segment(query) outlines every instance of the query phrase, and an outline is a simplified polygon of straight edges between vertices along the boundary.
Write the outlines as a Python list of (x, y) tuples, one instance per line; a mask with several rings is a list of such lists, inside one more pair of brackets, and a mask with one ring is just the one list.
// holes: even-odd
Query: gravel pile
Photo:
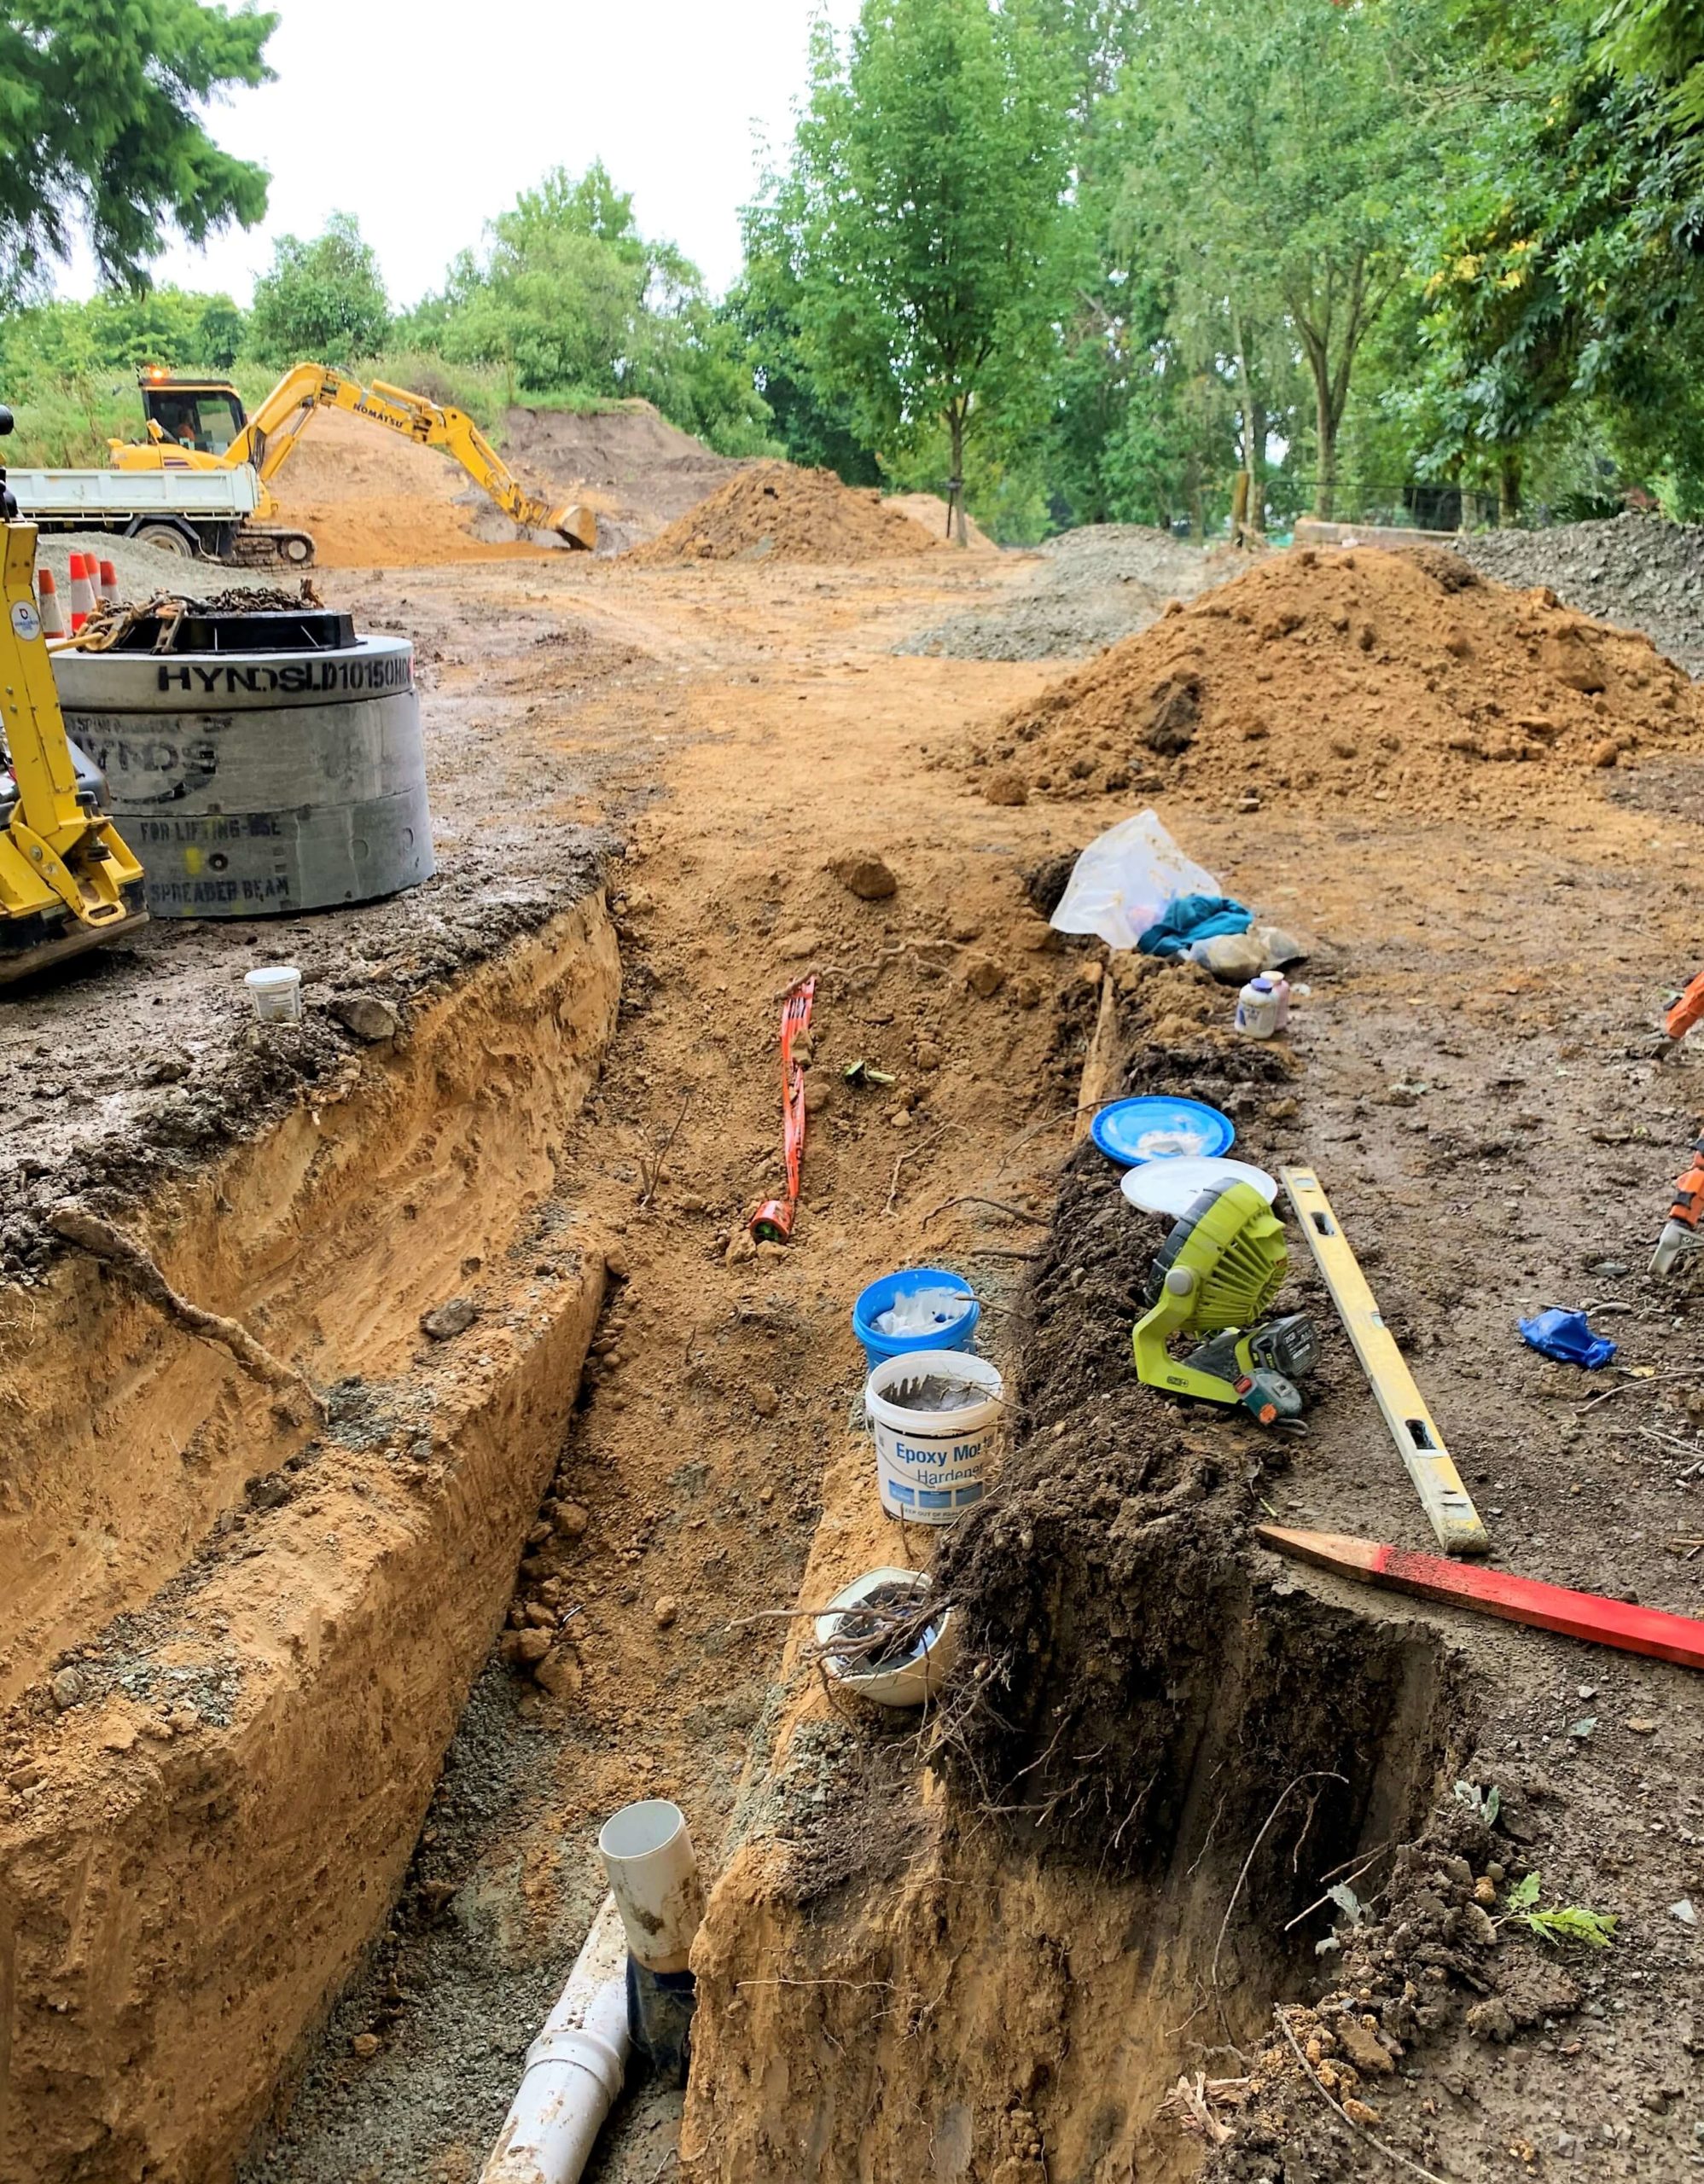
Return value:
[(274, 589), (290, 574), (277, 569), (244, 569), (184, 556), (138, 540), (98, 531), (44, 535), (38, 537), (37, 566), (52, 570), (63, 611), (69, 613), (69, 561), (73, 551), (89, 553), (113, 562), (122, 596), (127, 601), (145, 601), (159, 591), (186, 592), (201, 598), (235, 590)]
[(1042, 561), (1026, 583), (989, 607), (962, 612), (897, 646), (900, 653), (1003, 660), (1079, 657), (1093, 653), (1149, 627), (1171, 599), (1189, 600), (1247, 566), (1246, 557), (1223, 551), (1212, 555), (1156, 528), (1131, 525), (1085, 526), (1050, 541), (1041, 549)]
[(1666, 656), (1695, 678), (1704, 675), (1704, 526), (1672, 524), (1658, 517), (1629, 512), (1615, 518), (1538, 531), (1506, 531), (1470, 535), (1457, 548), (1481, 573), (1517, 587), (1549, 586), (1566, 605), (1599, 619), (1645, 633)]

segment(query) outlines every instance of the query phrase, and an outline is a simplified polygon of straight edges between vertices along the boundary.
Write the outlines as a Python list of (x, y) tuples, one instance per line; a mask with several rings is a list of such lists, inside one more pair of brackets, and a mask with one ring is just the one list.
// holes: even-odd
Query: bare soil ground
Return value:
[[(677, 1797), (718, 1885), (705, 1942), (699, 2059), (682, 2143), (695, 2179), (929, 2175), (1036, 2184), (1194, 2174), (1207, 2150), (1158, 2097), (1178, 2071), (1247, 2076), (1272, 2004), (1364, 1989), (1402, 2053), (1364, 2097), (1410, 2159), (1469, 2178), (1689, 2175), (1696, 2160), (1696, 1931), (1671, 1906), (1701, 1900), (1698, 1703), (1683, 1671), (1335, 1588), (1247, 1545), (1257, 1516), (1427, 1543), (1399, 1466), (1345, 1347), (1334, 1338), (1304, 1441), (1183, 1415), (1132, 1385), (1131, 1291), (1152, 1243), (1096, 1154), (1066, 1156), (1100, 993), (1093, 946), (1061, 944), (1032, 905), (1023, 877), (1131, 807), (1091, 775), (1025, 804), (990, 804), (961, 753), (1049, 682), (1044, 667), (894, 656), (892, 648), (1012, 572), (939, 551), (857, 566), (643, 567), (542, 555), (486, 566), (422, 528), (433, 561), (339, 579), (365, 627), (401, 628), (432, 669), (425, 712), (443, 877), (392, 906), (300, 922), (283, 939), (317, 979), (300, 1065), (255, 1048), (238, 1009), (245, 934), (160, 928), (73, 977), (0, 1003), (7, 1092), (9, 1355), (23, 1371), (44, 1206), (69, 1188), (138, 1217), (235, 1137), (259, 1157), (296, 1101), (339, 1071), (369, 1086), (393, 1066), (358, 1051), (322, 1012), (347, 984), (395, 996), (406, 1014), (491, 969), (595, 880), (590, 860), (614, 836), (620, 1016), (600, 1082), (516, 1157), (516, 1184), (559, 1228), (468, 1253), (508, 1311), (562, 1256), (550, 1234), (607, 1240), (612, 1282), (570, 1432), (515, 1539), (513, 1623), (550, 1630), (548, 1685), (491, 1648), (398, 1895), (400, 1813), (376, 1804), (366, 1967), (293, 2056), (268, 2057), (273, 2115), (243, 2173), (291, 2184), (466, 2183), (601, 1888), (591, 1842), (601, 1817), (630, 1795)], [(1689, 747), (1556, 770), (1542, 800), (1425, 814), (1355, 777), (1306, 796), (1263, 781), (1259, 810), (1241, 809), (1261, 754), (1168, 778), (1163, 810), (1228, 889), (1319, 943), (1292, 1043), (1295, 1069), (1230, 1043), (1230, 998), (1182, 972), (1125, 979), (1108, 1015), (1129, 1081), (1229, 1104), (1251, 1157), (1317, 1165), (1511, 1566), (1685, 1609), (1697, 1601), (1703, 1384), (1690, 1281), (1658, 1294), (1639, 1272), (1700, 1101), (1648, 1034), (1665, 990), (1695, 968), (1696, 892), (1684, 876), (1704, 770)], [(922, 1258), (962, 1266), (1016, 1395), (1006, 1491), (963, 1529), (946, 1565), (1000, 1696), (935, 1753), (832, 1711), (766, 1611), (811, 1603), (873, 1561), (928, 1556), (876, 1511), (846, 1312), (869, 1279)], [(1480, 2001), (1540, 1993), (1541, 1943), (1503, 1928), (1493, 1945), (1426, 1876), (1375, 1862), (1358, 1882), (1373, 1921), (1351, 1965), (1313, 1959), (1317, 1909), (1284, 1937), (1337, 1861), (1422, 1831), (1459, 1774), (1502, 1790), (1499, 1835), (1438, 1855), (1544, 1875), (1544, 1901), (1589, 1903), (1620, 1920), (1613, 1949), (1563, 1969), (1498, 2039), (1468, 2030)], [(353, 1465), (356, 1426), (334, 1419), (324, 1467), (276, 1513), (257, 1507), (239, 1435), (213, 1482), (245, 1518), (222, 1609), (238, 1670), (278, 1604), (335, 1590), (337, 1542), (390, 1490)], [(108, 1781), (44, 1687), (62, 1662), (104, 1688), (113, 1633), (94, 1620), (38, 1670), (0, 1740), (0, 1848), (73, 1785), (91, 1811)], [(1280, 2063), (1215, 2158), (1224, 2175), (1286, 2182), (1372, 2173), (1382, 2158)], [(780, 996), (794, 978), (819, 975), (805, 1204), (794, 1243), (749, 1254), (730, 1239), (780, 1173), (775, 1041)], [(1548, 1303), (1625, 1304), (1603, 1323), (1652, 1372), (1588, 1380), (1520, 1349), (1515, 1313)], [(370, 1285), (326, 1326), (279, 1316), (300, 1356), (384, 1349), (383, 1403), (404, 1417), (416, 1375)], [(598, 2174), (625, 2184), (668, 2175), (679, 2097), (641, 2088), (611, 2129)], [(1350, 1785), (1301, 1832), (1255, 1838), (1290, 1771), (1335, 1769)], [(504, 1040), (489, 1009), (442, 1050), (447, 1124), (477, 1096), (474, 1063)], [(52, 1426), (15, 1380), (9, 1432), (37, 1453), (0, 1525), (31, 1523)], [(397, 1600), (361, 1635), (375, 1673), (436, 1599)], [(432, 1385), (477, 1380), (496, 1339), (477, 1325), (436, 1354)], [(146, 2146), (94, 2149), (33, 2174), (146, 2174)], [(829, 868), (850, 851), (887, 860), (896, 889), (854, 897)], [(12, 1993), (15, 2053), (34, 2053), (50, 1985)], [(453, 1274), (464, 1214), (447, 1199), (432, 1276)], [(420, 1160), (477, 1185), (479, 1140)], [(206, 2008), (206, 2075), (244, 2068)], [(888, 1089), (853, 1089), (840, 1072), (860, 1058), (893, 1072)], [(111, 1780), (151, 1764), (145, 1742), (106, 1754)], [(297, 1760), (299, 1799), (316, 1796), (311, 1742)]]

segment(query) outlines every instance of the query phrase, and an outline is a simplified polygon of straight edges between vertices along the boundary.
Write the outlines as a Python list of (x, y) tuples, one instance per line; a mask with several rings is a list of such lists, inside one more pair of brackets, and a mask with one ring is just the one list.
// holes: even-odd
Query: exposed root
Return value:
[(302, 1373), (276, 1357), (237, 1321), (199, 1307), (174, 1290), (146, 1247), (129, 1234), (90, 1211), (77, 1201), (68, 1199), (53, 1209), (49, 1223), (55, 1234), (126, 1275), (138, 1292), (168, 1319), (188, 1333), (224, 1349), (241, 1369), (266, 1385), (305, 1397), (319, 1419), (327, 1417), (325, 1402)]

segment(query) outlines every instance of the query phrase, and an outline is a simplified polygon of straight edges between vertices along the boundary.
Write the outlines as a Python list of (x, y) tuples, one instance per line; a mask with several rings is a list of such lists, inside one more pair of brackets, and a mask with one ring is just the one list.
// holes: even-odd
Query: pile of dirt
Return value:
[(555, 550), (528, 539), (499, 512), (451, 456), (345, 413), (328, 410), (311, 421), (273, 486), (281, 505), (276, 521), (308, 531), (315, 538), (317, 564), (329, 568), (408, 566), (524, 556)]
[(742, 470), (652, 540), (624, 557), (639, 566), (659, 566), (692, 561), (759, 561), (851, 564), (914, 555), (937, 543), (918, 523), (886, 502), (876, 491), (848, 488), (831, 472), (771, 461)]
[(648, 402), (636, 398), (582, 412), (515, 407), (505, 413), (503, 452), (512, 468), (554, 497), (591, 506), (599, 515), (599, 553), (619, 554), (652, 537), (745, 465), (736, 459), (718, 455), (694, 437), (672, 425)]
[[(888, 496), (886, 505), (905, 514), (921, 525), (939, 543), (956, 543), (956, 523), (949, 530), (950, 513), (947, 502), (934, 492), (917, 491)], [(967, 513), (965, 524), (967, 552), (994, 555), (1003, 550)]]
[(1241, 572), (1247, 561), (1223, 549), (1212, 555), (1158, 528), (1136, 525), (1099, 525), (1061, 534), (1040, 548), (1042, 560), (1026, 582), (993, 607), (965, 610), (910, 638), (895, 648), (899, 653), (998, 660), (1080, 657), (1149, 628), (1172, 599), (1186, 600)]
[(1059, 797), (1200, 789), (1253, 799), (1264, 792), (1514, 811), (1565, 793), (1583, 771), (1696, 746), (1704, 730), (1704, 705), (1684, 674), (1658, 654), (1648, 638), (1586, 620), (1542, 590), (1522, 594), (1483, 582), (1449, 549), (1320, 551), (1306, 547), (1266, 561), (1189, 607), (1171, 607), (1155, 625), (1003, 717), (970, 757), (991, 802), (1021, 802), (1032, 790)]
[(1616, 518), (1539, 531), (1502, 531), (1464, 537), (1458, 549), (1480, 573), (1516, 586), (1549, 585), (1567, 605), (1602, 620), (1645, 632), (1665, 653), (1695, 677), (1704, 674), (1704, 526), (1676, 524), (1630, 511)]

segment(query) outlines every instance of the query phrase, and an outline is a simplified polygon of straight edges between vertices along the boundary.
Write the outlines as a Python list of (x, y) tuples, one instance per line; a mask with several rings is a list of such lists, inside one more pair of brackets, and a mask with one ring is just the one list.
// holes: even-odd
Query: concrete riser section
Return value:
[[(166, 1326), (86, 1262), (65, 1262), (27, 1345), (12, 1319), (8, 1443), (18, 1451), (0, 1507), (0, 1658), (12, 1703), (0, 1724), (0, 2180), (204, 2180), (227, 2175), (288, 2060), (387, 1918), (464, 1697), (503, 1617), (523, 1535), (550, 1475), (604, 1291), (604, 1239), (581, 1232), (559, 1199), (561, 1141), (614, 1031), (619, 964), (602, 898), (590, 898), (426, 1013), (402, 1052), (366, 1064), (341, 1101), (297, 1114), (134, 1228), (182, 1292), (236, 1317), (332, 1394), (330, 1423), (295, 1416), (212, 1349)], [(457, 1341), (423, 1343), (418, 1315), (459, 1291), (479, 1299), (481, 1316)], [(56, 1708), (50, 1678), (70, 1666), (75, 1703)]]

